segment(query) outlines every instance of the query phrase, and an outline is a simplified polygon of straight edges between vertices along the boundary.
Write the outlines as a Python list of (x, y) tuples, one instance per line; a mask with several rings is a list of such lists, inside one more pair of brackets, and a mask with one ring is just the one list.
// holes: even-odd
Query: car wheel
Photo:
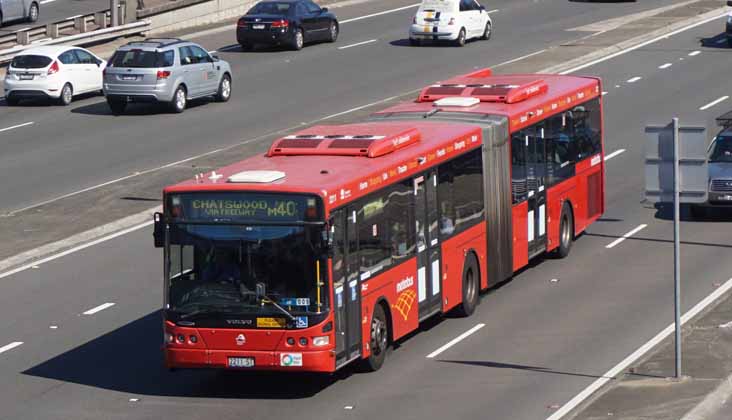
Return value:
[(481, 37), (482, 40), (488, 40), (491, 38), (492, 32), (492, 25), (490, 21), (489, 20), (486, 24), (483, 35)]
[(409, 38), (409, 44), (412, 46), (420, 46), (421, 43), (419, 39)]
[(303, 48), (304, 42), (304, 35), (302, 29), (298, 28), (294, 31), (293, 37), (292, 44), (291, 46), (293, 50), (300, 50)]
[(389, 324), (383, 306), (377, 303), (373, 310), (373, 314), (371, 322), (369, 346), (370, 350), (370, 354), (368, 358), (363, 361), (363, 368), (368, 371), (375, 371), (381, 368), (386, 357), (389, 347)]
[(458, 37), (455, 41), (455, 45), (459, 47), (463, 47), (465, 45), (466, 41), (466, 32), (464, 28), (461, 28)]
[(5, 97), (6, 104), (9, 106), (14, 106), (18, 105), (19, 101), (20, 100), (16, 97), (9, 96), (11, 97)]
[(336, 42), (337, 39), (339, 34), (339, 28), (338, 26), (335, 22), (331, 22), (329, 30), (329, 36), (328, 41), (331, 42)]
[(185, 109), (187, 104), (186, 91), (185, 86), (179, 86), (176, 90), (173, 96), (173, 99), (171, 103), (171, 108), (174, 113), (182, 113)]
[(72, 86), (68, 83), (66, 83), (62, 88), (60, 96), (58, 100), (58, 104), (65, 106), (69, 105), (72, 101), (73, 97), (73, 90)]
[(216, 100), (220, 102), (227, 102), (230, 98), (232, 86), (231, 88), (231, 79), (229, 75), (225, 74), (221, 79), (216, 97)]
[(124, 113), (125, 110), (128, 102), (121, 100), (107, 99), (107, 102), (113, 114), (118, 115)]
[(35, 22), (38, 20), (39, 12), (39, 7), (37, 3), (32, 3), (29, 9), (28, 17), (27, 18), (28, 22)]

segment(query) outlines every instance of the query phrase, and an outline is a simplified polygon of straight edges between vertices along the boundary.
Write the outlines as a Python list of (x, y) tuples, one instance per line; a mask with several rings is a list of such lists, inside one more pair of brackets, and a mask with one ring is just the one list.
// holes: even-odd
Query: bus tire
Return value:
[(470, 253), (466, 257), (463, 270), (462, 291), (462, 302), (456, 309), (456, 315), (463, 317), (467, 317), (473, 314), (479, 302), (480, 282), (480, 271), (474, 254)]
[(369, 344), (370, 352), (369, 357), (363, 360), (363, 367), (365, 371), (372, 372), (379, 370), (383, 364), (389, 348), (389, 329), (390, 327), (383, 305), (377, 303), (374, 308), (371, 323)]
[(559, 244), (554, 253), (557, 258), (564, 258), (569, 255), (574, 238), (574, 224), (571, 209), (569, 204), (565, 202), (562, 207), (560, 218), (559, 240)]

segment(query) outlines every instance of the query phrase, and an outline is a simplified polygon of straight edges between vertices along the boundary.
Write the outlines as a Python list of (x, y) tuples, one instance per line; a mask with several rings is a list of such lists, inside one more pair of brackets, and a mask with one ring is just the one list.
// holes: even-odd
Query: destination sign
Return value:
[(189, 220), (216, 220), (249, 221), (292, 222), (306, 220), (306, 215), (311, 221), (317, 213), (316, 198), (296, 195), (236, 193), (199, 193), (195, 194), (177, 194), (170, 197), (171, 212), (173, 217)]

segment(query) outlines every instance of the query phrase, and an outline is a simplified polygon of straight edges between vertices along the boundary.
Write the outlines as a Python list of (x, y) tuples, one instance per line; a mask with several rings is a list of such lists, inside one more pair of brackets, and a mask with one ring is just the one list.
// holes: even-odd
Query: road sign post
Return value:
[(665, 126), (646, 126), (646, 161), (645, 166), (646, 180), (645, 197), (650, 202), (672, 202), (674, 223), (674, 314), (675, 336), (675, 377), (680, 379), (682, 374), (681, 323), (680, 256), (680, 213), (681, 203), (701, 203), (707, 200), (706, 128), (702, 127), (680, 127), (678, 118), (673, 118), (672, 123)]

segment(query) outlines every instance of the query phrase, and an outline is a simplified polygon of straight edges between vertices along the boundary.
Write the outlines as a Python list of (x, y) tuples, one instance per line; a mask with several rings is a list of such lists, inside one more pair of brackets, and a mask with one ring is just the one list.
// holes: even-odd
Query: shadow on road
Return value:
[[(409, 38), (401, 39), (388, 42), (390, 45), (400, 47), (422, 48), (426, 47), (447, 48), (457, 48), (452, 41), (444, 40), (421, 40), (419, 45), (413, 46), (410, 43)], [(475, 39), (471, 39), (466, 41), (466, 46), (478, 41), (480, 40)]]
[[(702, 208), (692, 209), (691, 205), (681, 204), (680, 220), (685, 222), (726, 223), (732, 222), (732, 206), (726, 207)], [(673, 220), (673, 203), (661, 202), (653, 205), (656, 211), (654, 217), (661, 220)]]
[(699, 41), (702, 47), (727, 49), (729, 48), (729, 44), (725, 33), (721, 33), (712, 37), (703, 38)]
[(337, 375), (331, 375), (255, 372), (240, 372), (196, 370), (170, 372), (164, 368), (161, 349), (162, 337), (161, 312), (154, 312), (27, 370), (22, 374), (139, 395), (205, 398), (267, 399), (296, 399), (312, 397), (330, 385), (352, 374), (347, 370)]
[[(71, 112), (77, 114), (100, 116), (118, 117), (131, 116), (143, 116), (147, 115), (172, 113), (167, 106), (167, 104), (161, 103), (132, 103), (128, 104), (123, 114), (117, 115), (113, 114), (106, 101), (101, 101), (72, 109)], [(213, 99), (203, 98), (201, 99), (189, 100), (185, 110), (190, 110), (207, 104), (211, 102), (215, 102)]]
[(611, 377), (607, 377), (600, 375), (586, 374), (582, 373), (558, 371), (543, 367), (498, 362), (488, 361), (471, 361), (449, 360), (438, 360), (439, 362), (444, 363), (460, 364), (481, 367), (500, 369), (508, 369), (528, 371), (551, 374), (573, 376), (597, 379), (599, 378), (616, 379)]

